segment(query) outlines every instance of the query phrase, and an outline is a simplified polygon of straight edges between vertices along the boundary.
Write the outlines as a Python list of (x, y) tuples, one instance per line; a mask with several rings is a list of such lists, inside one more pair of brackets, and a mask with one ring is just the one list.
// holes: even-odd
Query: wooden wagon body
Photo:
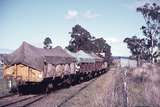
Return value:
[[(59, 76), (60, 77), (73, 73), (75, 73), (75, 62), (76, 62), (75, 58), (66, 53), (62, 48), (58, 46), (52, 49), (44, 49), (35, 47), (25, 42), (23, 42), (23, 43), (16, 51), (12, 53), (7, 56), (6, 57), (4, 61), (4, 68), (3, 75), (5, 79), (13, 79), (17, 81), (28, 82), (40, 82), (44, 80), (46, 78), (54, 78)], [(68, 64), (68, 68), (66, 67)]]
[(48, 83), (53, 80), (57, 78), (63, 78), (67, 76), (67, 77), (71, 75), (76, 75), (83, 74), (80, 76), (101, 72), (101, 70), (107, 68), (107, 64), (108, 63), (104, 62), (103, 58), (98, 57), (96, 54), (92, 53), (87, 53), (81, 50), (76, 53), (73, 53), (67, 50), (68, 49), (63, 49), (59, 46), (56, 47), (52, 49), (44, 49), (35, 47), (25, 42), (23, 42), (23, 43), (17, 50), (10, 54), (5, 56), (4, 59), (4, 68), (3, 75), (5, 79), (13, 79), (19, 83), (29, 83), (27, 82), (34, 83), (39, 83), (44, 81), (45, 80), (49, 81)]

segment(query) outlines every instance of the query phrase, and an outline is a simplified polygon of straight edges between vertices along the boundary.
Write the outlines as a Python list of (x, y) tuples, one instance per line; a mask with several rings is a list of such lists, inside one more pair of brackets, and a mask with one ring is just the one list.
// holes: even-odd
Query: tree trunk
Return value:
[(140, 56), (138, 55), (136, 59), (137, 59), (137, 67), (141, 66), (140, 65)]
[(139, 64), (138, 56), (136, 58), (137, 62), (137, 66), (138, 68)]
[(149, 61), (153, 64), (154, 63), (153, 58), (153, 36), (151, 36), (151, 43), (152, 41), (151, 46), (151, 61)]

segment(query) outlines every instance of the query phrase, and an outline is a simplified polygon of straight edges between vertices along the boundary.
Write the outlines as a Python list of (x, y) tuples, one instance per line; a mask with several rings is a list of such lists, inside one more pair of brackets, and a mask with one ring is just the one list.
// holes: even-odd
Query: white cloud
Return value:
[(114, 37), (107, 37), (109, 38), (105, 38), (106, 42), (110, 44), (120, 43), (122, 41), (118, 38)]
[(93, 19), (99, 16), (100, 16), (100, 15), (90, 10), (88, 10), (84, 12), (79, 12), (76, 10), (68, 10), (66, 15), (65, 18), (65, 19), (69, 20), (80, 19)]
[(87, 19), (92, 19), (97, 17), (101, 15), (98, 14), (93, 12), (94, 11), (88, 10), (85, 12), (84, 11), (83, 17)]
[(67, 12), (67, 16), (66, 14), (65, 19), (70, 20), (77, 19), (78, 17), (78, 11), (74, 10), (68, 10)]

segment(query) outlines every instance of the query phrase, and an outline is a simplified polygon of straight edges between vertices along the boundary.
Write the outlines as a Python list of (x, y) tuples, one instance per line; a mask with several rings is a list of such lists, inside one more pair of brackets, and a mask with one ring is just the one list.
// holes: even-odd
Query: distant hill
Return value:
[(8, 54), (12, 52), (14, 51), (10, 49), (1, 49), (0, 47), (0, 54)]

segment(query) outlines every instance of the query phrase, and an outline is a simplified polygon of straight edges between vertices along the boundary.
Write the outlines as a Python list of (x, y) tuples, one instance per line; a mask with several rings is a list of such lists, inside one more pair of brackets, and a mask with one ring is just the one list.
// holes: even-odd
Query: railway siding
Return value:
[(61, 107), (63, 104), (64, 103), (68, 101), (68, 100), (73, 98), (74, 97), (81, 91), (83, 91), (83, 89), (84, 89), (95, 80), (90, 80), (90, 81), (79, 84), (75, 86), (73, 86), (69, 88), (59, 90), (50, 94), (44, 99), (43, 98), (43, 102), (40, 102), (34, 103), (31, 105), (29, 106), (32, 107), (45, 107), (43, 106), (50, 107)]
[[(30, 96), (20, 96), (16, 95), (12, 97), (1, 99), (1, 106), (10, 107), (14, 106), (41, 107), (79, 107), (83, 106), (84, 107), (88, 106), (97, 107), (101, 106), (106, 107), (106, 106), (108, 102), (109, 101), (105, 102), (107, 97), (108, 98), (112, 96), (109, 94), (108, 93), (112, 92), (114, 88), (113, 88), (112, 84), (116, 81), (115, 80), (117, 73), (117, 69), (119, 68), (112, 68), (111, 70), (104, 74), (98, 77), (86, 82), (67, 88), (61, 89), (51, 93), (44, 97), (42, 96), (35, 97), (31, 95), (31, 98), (28, 97)], [(17, 99), (17, 100), (14, 99), (18, 98)], [(26, 97), (26, 101), (25, 99)], [(18, 101), (19, 100), (21, 101)]]
[(117, 69), (114, 68), (112, 69), (105, 74), (99, 77), (95, 82), (85, 89), (79, 93), (77, 93), (79, 94), (67, 102), (62, 105), (61, 107), (101, 107), (99, 106), (103, 107), (106, 107), (107, 103), (106, 101), (106, 97), (109, 97), (108, 94), (107, 94), (109, 90), (112, 83), (113, 83), (115, 74), (116, 74), (115, 70)]
[(19, 103), (27, 100), (33, 98), (37, 96), (35, 95), (28, 95), (24, 96), (14, 95), (12, 96), (11, 96), (0, 99), (0, 107), (5, 107), (12, 106), (12, 107), (15, 105), (13, 104), (18, 104)]
[(116, 69), (114, 68), (108, 72), (103, 75), (102, 75), (94, 80), (90, 80), (90, 81), (79, 84), (80, 85), (73, 86), (67, 89), (63, 89), (58, 91), (54, 93), (52, 93), (45, 99), (43, 99), (43, 102), (38, 102), (31, 105), (29, 106), (32, 107), (44, 107), (42, 106), (51, 107), (81, 107), (81, 106), (85, 107), (89, 106), (96, 107), (94, 106), (99, 107), (101, 103), (102, 104), (105, 104), (103, 103), (105, 99), (108, 92), (108, 90), (114, 79), (114, 77)]

